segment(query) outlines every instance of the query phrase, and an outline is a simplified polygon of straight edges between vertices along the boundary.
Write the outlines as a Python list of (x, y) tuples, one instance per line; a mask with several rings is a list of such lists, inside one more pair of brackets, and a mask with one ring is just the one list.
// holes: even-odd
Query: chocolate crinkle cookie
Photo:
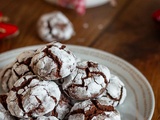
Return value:
[(117, 106), (123, 103), (127, 95), (126, 89), (124, 83), (115, 75), (111, 74), (110, 82), (109, 82), (107, 87), (103, 94), (100, 96), (107, 97), (109, 99), (113, 106)]
[(16, 118), (10, 114), (10, 112), (8, 110), (6, 101), (7, 95), (8, 94), (2, 94), (4, 95), (0, 95), (0, 120), (16, 120)]
[(12, 115), (17, 117), (20, 118), (28, 118), (32, 117), (34, 118), (45, 115), (47, 113), (53, 110), (54, 108), (58, 103), (60, 99), (60, 96), (61, 94), (59, 89), (55, 82), (51, 81), (41, 81), (35, 76), (28, 75), (28, 76), (21, 77), (19, 80), (17, 80), (13, 87), (8, 94), (7, 100), (6, 100), (8, 105), (8, 109)]
[(108, 67), (94, 61), (90, 60), (83, 60), (74, 55), (66, 46), (58, 42), (55, 41), (45, 45), (34, 50), (25, 51), (20, 54), (16, 57), (15, 61), (2, 68), (0, 71), (0, 80), (2, 88), (6, 93), (0, 96), (0, 120), (122, 120), (119, 112), (115, 107), (122, 104), (125, 100), (127, 95), (126, 87), (119, 77), (115, 75), (110, 73)]
[(31, 65), (32, 68), (35, 74), (39, 76), (43, 79), (48, 80), (55, 80), (63, 78), (71, 74), (71, 72), (75, 69), (76, 65), (76, 59), (72, 52), (64, 45), (60, 43), (56, 42), (51, 42), (53, 43), (48, 44), (45, 46), (37, 50), (36, 55), (32, 58)]
[(12, 63), (4, 67), (0, 73), (0, 78), (2, 86), (2, 89), (6, 92), (7, 92), (12, 88), (14, 84), (18, 79), (24, 75), (32, 75), (34, 74), (30, 66), (30, 63), (32, 58), (35, 53), (35, 51), (31, 50), (27, 51), (25, 51), (20, 54), (16, 59), (15, 62)]
[(84, 100), (94, 98), (103, 93), (105, 90), (108, 84), (110, 77), (110, 73), (109, 69), (105, 66), (104, 66), (92, 61), (81, 61), (83, 62), (78, 62), (76, 68), (69, 77), (64, 78), (64, 81), (62, 85), (64, 91), (67, 95), (73, 99), (78, 100)]
[(69, 39), (75, 34), (72, 23), (69, 20), (63, 13), (56, 11), (58, 12), (53, 12), (46, 14), (42, 15), (38, 21), (38, 26), (37, 24), (38, 30), (38, 34), (41, 39), (48, 42), (56, 41), (67, 40)]
[(72, 108), (70, 112), (70, 114), (68, 120), (121, 120), (119, 112), (112, 106), (108, 105), (104, 105), (99, 102), (100, 101), (94, 100), (85, 100), (85, 101), (77, 103), (75, 103), (75, 104)]

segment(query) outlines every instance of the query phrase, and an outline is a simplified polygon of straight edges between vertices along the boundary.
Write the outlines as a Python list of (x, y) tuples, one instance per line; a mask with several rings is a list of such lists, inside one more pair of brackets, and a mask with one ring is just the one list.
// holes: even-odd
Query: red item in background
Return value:
[(160, 22), (160, 9), (156, 10), (152, 15), (152, 17), (156, 22)]
[(17, 35), (19, 32), (18, 27), (14, 25), (6, 23), (0, 23), (0, 39), (7, 37), (9, 37)]
[(77, 12), (78, 13), (82, 15), (84, 15), (86, 10), (85, 1), (86, 0), (58, 0), (58, 4), (63, 7), (66, 7), (73, 6), (74, 8)]
[(82, 15), (86, 14), (85, 13), (85, 8), (86, 10), (85, 5), (85, 1), (83, 0), (75, 0), (73, 1), (75, 6), (76, 11)]

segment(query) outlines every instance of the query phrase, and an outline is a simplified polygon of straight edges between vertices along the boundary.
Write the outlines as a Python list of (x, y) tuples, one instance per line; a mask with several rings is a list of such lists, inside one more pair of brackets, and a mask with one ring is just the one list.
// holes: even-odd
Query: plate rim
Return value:
[[(87, 9), (90, 8), (94, 8), (105, 4), (109, 2), (109, 0), (99, 0), (98, 2), (95, 0), (96, 1), (88, 0), (89, 1), (86, 0), (85, 4)], [(53, 4), (57, 4), (57, 0), (45, 0), (45, 1)], [(68, 8), (70, 8), (69, 6)], [(72, 8), (72, 7), (71, 6), (71, 8)]]
[[(91, 51), (95, 52), (99, 52), (103, 54), (108, 55), (118, 60), (123, 63), (124, 63), (132, 69), (143, 78), (144, 83), (145, 82), (149, 89), (149, 91), (151, 94), (152, 106), (153, 104), (150, 115), (149, 116), (149, 120), (151, 120), (153, 116), (155, 108), (155, 98), (153, 90), (150, 83), (149, 82), (145, 76), (134, 66), (127, 61), (120, 57), (106, 51), (105, 51), (98, 49), (90, 47), (77, 45), (65, 44), (68, 48), (69, 46), (69, 50), (71, 48), (78, 48), (87, 50), (89, 49)], [(0, 62), (3, 56), (3, 59), (6, 54), (10, 54), (23, 50), (23, 51), (26, 50), (35, 49), (44, 45), (46, 44), (40, 44), (38, 45), (34, 45), (22, 47), (14, 49), (0, 53)]]

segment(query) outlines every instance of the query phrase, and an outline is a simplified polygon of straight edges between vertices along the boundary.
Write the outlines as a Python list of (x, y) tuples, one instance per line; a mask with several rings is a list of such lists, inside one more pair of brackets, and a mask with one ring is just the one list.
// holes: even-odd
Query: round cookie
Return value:
[(75, 104), (72, 108), (70, 112), (69, 119), (67, 120), (121, 120), (120, 115), (120, 114), (113, 106), (107, 105), (102, 105), (98, 102), (100, 101), (94, 100), (85, 100), (87, 101), (79, 102), (80, 103), (75, 103)]
[(16, 118), (12, 116), (11, 115), (8, 110), (7, 107), (7, 105), (6, 100), (7, 96), (5, 93), (4, 95), (0, 95), (0, 120), (16, 120)]
[(30, 63), (32, 58), (35, 53), (35, 51), (31, 50), (27, 51), (25, 51), (21, 53), (21, 54), (17, 56), (16, 61), (10, 64), (3, 68), (0, 74), (1, 83), (2, 85), (2, 89), (6, 92), (7, 92), (12, 88), (14, 84), (18, 79), (24, 75), (30, 75), (34, 74), (30, 66)]
[(53, 110), (54, 108), (58, 103), (60, 99), (60, 96), (61, 94), (59, 89), (55, 82), (51, 81), (41, 81), (35, 76), (27, 75), (29, 76), (24, 76), (17, 80), (13, 87), (8, 94), (7, 100), (8, 108), (8, 109), (12, 115), (21, 118), (26, 118), (42, 116)]
[(74, 55), (73, 55), (71, 51), (68, 50), (66, 46), (60, 43), (56, 42), (52, 42), (41, 48), (37, 50), (37, 51), (36, 55), (32, 58), (31, 65), (32, 68), (35, 74), (39, 76), (43, 79), (48, 80), (55, 80), (60, 79), (67, 76), (75, 69), (76, 63), (76, 59)]
[(63, 13), (59, 12), (50, 12), (52, 13), (45, 14), (39, 18), (41, 19), (38, 20), (38, 34), (42, 40), (49, 42), (64, 40), (68, 40), (69, 39), (75, 34), (72, 23), (69, 20)]
[(63, 89), (68, 96), (75, 100), (84, 100), (97, 97), (99, 95), (103, 93), (106, 88), (110, 78), (110, 73), (109, 69), (105, 66), (104, 66), (92, 61), (84, 61), (82, 62), (78, 62), (76, 68), (72, 73), (71, 75), (65, 78), (64, 77), (64, 81), (62, 85)]
[(105, 92), (104, 92), (102, 96), (105, 97), (106, 97), (111, 100), (110, 101), (110, 103), (111, 101), (113, 106), (117, 106), (123, 103), (127, 95), (126, 89), (124, 84), (123, 83), (119, 78), (119, 77), (116, 76), (112, 74), (111, 75), (110, 81), (107, 87)]

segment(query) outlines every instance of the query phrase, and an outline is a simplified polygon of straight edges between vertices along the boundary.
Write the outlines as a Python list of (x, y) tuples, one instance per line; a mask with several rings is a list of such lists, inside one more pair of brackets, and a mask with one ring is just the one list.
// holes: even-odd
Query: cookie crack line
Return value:
[[(53, 38), (57, 40), (58, 41), (59, 40), (58, 36), (57, 36), (53, 34), (52, 33), (52, 27), (50, 23), (50, 22), (52, 19), (51, 17), (47, 22), (47, 26), (49, 29), (49, 33), (52, 37)], [(49, 35), (44, 36), (47, 37)]]
[(85, 111), (84, 109), (80, 109), (74, 110), (70, 113), (70, 115), (79, 114), (83, 114), (85, 116), (85, 120), (90, 120), (95, 116), (100, 115), (98, 114), (102, 114), (105, 112), (103, 110), (98, 107), (99, 106), (95, 104), (97, 103), (95, 103), (92, 101), (91, 100), (92, 104), (86, 105), (89, 106), (90, 109)]
[[(33, 66), (34, 66), (42, 59), (46, 57), (44, 54), (43, 56), (38, 59), (40, 60), (38, 60), (34, 62), (33, 61)], [(39, 54), (38, 52), (36, 55)]]
[(7, 100), (7, 95), (0, 95), (0, 102), (3, 107), (7, 110), (8, 108), (7, 107), (6, 98)]
[(48, 96), (52, 98), (55, 102), (56, 103), (57, 103), (57, 99), (49, 94), (49, 92), (44, 88), (43, 88), (46, 92)]
[(52, 59), (55, 63), (56, 64), (57, 64), (56, 76), (55, 74), (56, 77), (61, 77), (60, 72), (62, 65), (62, 63), (57, 56), (53, 54), (51, 50), (50, 51), (48, 47), (44, 49), (43, 52), (46, 53), (47, 56)]
[(114, 111), (114, 107), (110, 105), (102, 105), (96, 100), (91, 100), (91, 102), (95, 105), (97, 109), (104, 111)]
[[(8, 67), (5, 68), (7, 69), (1, 70), (0, 71), (0, 76), (1, 74), (0, 78), (2, 86), (3, 89), (8, 92), (10, 90), (9, 83), (10, 80), (12, 76), (12, 72), (11, 74), (12, 70), (12, 66)], [(7, 74), (7, 78), (5, 77)]]
[[(57, 39), (59, 38), (57, 38), (56, 37), (56, 36), (53, 35), (52, 32), (52, 25), (51, 27), (50, 22), (52, 18), (50, 18), (47, 22), (47, 26), (49, 29), (49, 34), (51, 34), (54, 39), (54, 37)], [(47, 36), (47, 35), (46, 34), (46, 36)]]
[[(6, 86), (8, 91), (10, 90), (9, 83), (11, 79), (12, 75), (10, 72), (9, 77), (6, 82)], [(5, 81), (2, 79), (1, 83), (3, 83)]]
[[(11, 68), (7, 68), (3, 73), (2, 71), (2, 76), (1, 77), (3, 82), (3, 79), (5, 75), (6, 72), (7, 74), (7, 71), (12, 70), (12, 67), (9, 67)], [(1, 71), (0, 70), (0, 72), (1, 72)]]
[(34, 73), (31, 67), (30, 66), (32, 58), (33, 57), (30, 57), (25, 60), (20, 62), (17, 60), (14, 65), (18, 64), (17, 65), (17, 67), (21, 65), (26, 65), (26, 66), (28, 69), (28, 71), (26, 71), (22, 74), (20, 76), (17, 72), (17, 70), (16, 72), (14, 68), (14, 72), (18, 77), (19, 78), (28, 73), (29, 72), (31, 72), (33, 75)]
[[(60, 50), (64, 50), (66, 53), (70, 54), (71, 52), (65, 49), (66, 47), (67, 46), (62, 44), (61, 47), (58, 46), (54, 44), (51, 44), (46, 46), (50, 48), (52, 47), (56, 47), (60, 49)], [(56, 42), (55, 41), (55, 43), (56, 43)]]
[(24, 77), (23, 76), (24, 80), (21, 84), (21, 85), (17, 87), (15, 86), (13, 86), (13, 88), (11, 90), (17, 93), (20, 89), (22, 89), (26, 86), (28, 86), (31, 82), (32, 80), (37, 78), (37, 76), (33, 76), (27, 80), (25, 76)]
[[(85, 77), (81, 78), (82, 80), (82, 84), (72, 84), (69, 86), (67, 87), (69, 88), (77, 86), (78, 87), (88, 87), (86, 89), (89, 87), (85, 86), (85, 82), (84, 81), (89, 78), (94, 78), (94, 74), (98, 75), (96, 74), (98, 74), (102, 76), (103, 77), (106, 84), (107, 87), (108, 82), (106, 82), (108, 80), (104, 78), (107, 78), (103, 76), (105, 76), (103, 73), (99, 72), (91, 72), (87, 74), (90, 74)], [(102, 85), (97, 83), (95, 80), (96, 79), (93, 79), (97, 84), (102, 86), (103, 87)], [(77, 75), (76, 75), (74, 79), (72, 80), (76, 80), (75, 79)], [(78, 73), (77, 72), (77, 74), (78, 74)]]
[(32, 57), (28, 57), (26, 60), (19, 62), (17, 59), (17, 63), (21, 64), (30, 65)]
[(18, 93), (19, 90), (24, 88), (24, 87), (29, 85), (34, 78), (37, 78), (35, 77), (29, 78), (28, 80), (24, 77), (23, 76), (24, 80), (19, 87), (13, 86), (13, 88), (11, 90), (15, 92), (16, 94), (17, 99), (19, 108), (24, 112), (23, 115), (24, 113), (23, 117), (25, 115), (25, 111), (23, 107), (22, 101), (23, 95), (19, 94)]
[[(25, 111), (23, 107), (22, 100), (23, 96), (19, 94), (16, 92), (16, 96), (18, 100), (18, 105), (20, 108), (24, 113), (23, 114), (25, 114)], [(25, 115), (23, 115), (23, 116), (24, 116)]]
[(58, 49), (61, 49), (65, 51), (66, 53), (71, 54), (71, 52), (65, 49), (66, 47), (67, 46), (63, 45)]
[(118, 106), (120, 101), (122, 97), (123, 92), (122, 94), (123, 88), (122, 86), (121, 89), (121, 93), (119, 98), (115, 98), (111, 96), (108, 92), (106, 93), (109, 98), (115, 100), (113, 101), (118, 101)]
[[(104, 78), (106, 84), (108, 84), (107, 79), (105, 74), (99, 71), (92, 71), (92, 72), (90, 72), (89, 68), (92, 68), (93, 67), (93, 68), (97, 68), (98, 67), (98, 64), (97, 63), (94, 63), (89, 61), (87, 62), (87, 66), (83, 68), (83, 67), (77, 66), (78, 69), (82, 69), (82, 70), (85, 70), (87, 76), (86, 76), (86, 78), (91, 76), (92, 74), (100, 74)], [(88, 68), (88, 67), (90, 67)], [(108, 80), (109, 81), (109, 80)]]

